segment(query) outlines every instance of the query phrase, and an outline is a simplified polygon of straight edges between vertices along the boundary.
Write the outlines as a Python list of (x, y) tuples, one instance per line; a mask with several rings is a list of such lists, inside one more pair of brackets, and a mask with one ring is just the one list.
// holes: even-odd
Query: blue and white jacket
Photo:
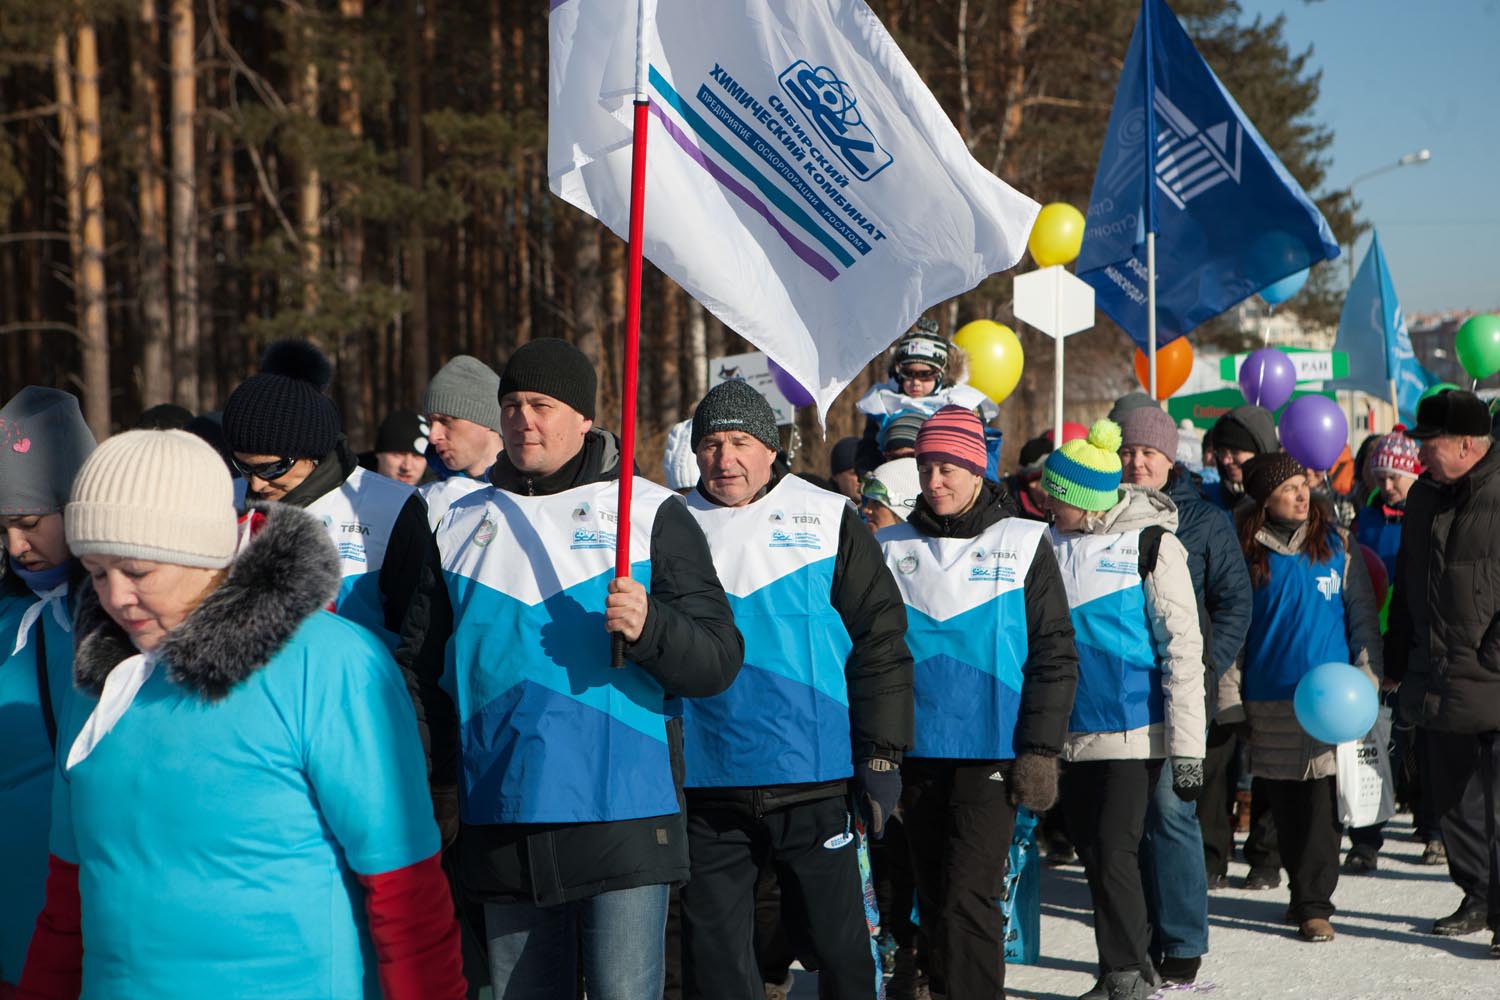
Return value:
[(952, 517), (937, 516), (921, 498), (906, 523), (885, 528), (876, 536), (908, 609), (907, 643), (914, 659), (915, 737), (909, 757), (984, 760), (1012, 759), (1023, 751), (1054, 755), (1061, 751), (1079, 668), (1066, 594), (1043, 524), (1008, 515), (1003, 487), (987, 481), (969, 511)]
[(1205, 751), (1206, 717), (1203, 650), (1195, 597), (1185, 549), (1172, 532), (1177, 524), (1176, 507), (1166, 495), (1148, 487), (1125, 485), (1115, 506), (1092, 521), (1089, 532), (1065, 533), (1050, 528), (1050, 539), (1068, 594), (1079, 660), (1079, 680), (1064, 754), (1067, 760), (1202, 758)]
[(744, 649), (701, 531), (677, 495), (637, 477), (629, 527), (631, 575), (649, 590), (647, 620), (622, 669), (612, 669), (603, 612), (615, 564), (619, 454), (611, 436), (591, 430), (580, 453), (550, 477), (526, 478), (502, 456), (491, 476), (495, 485), (469, 494), (451, 507), (436, 533), (456, 622), (441, 683), (456, 704), (462, 755), (459, 781), (464, 879), (471, 889), (489, 899), (527, 900), (545, 906), (613, 889), (680, 880), (687, 874), (686, 842), (673, 766), (681, 765), (681, 722), (668, 716), (667, 696), (706, 697), (726, 689), (739, 670)]
[[(840, 794), (856, 760), (875, 756), (898, 761), (910, 743), (912, 726), (911, 661), (904, 642), (905, 614), (899, 594), (870, 532), (845, 498), (784, 474), (755, 501), (739, 507), (721, 506), (699, 488), (688, 495), (688, 506), (706, 536), (746, 645), (745, 664), (734, 684), (722, 694), (683, 703), (688, 798), (724, 798), (707, 790), (835, 783), (825, 794)], [(763, 807), (798, 795), (798, 789), (778, 788), (779, 798)]]

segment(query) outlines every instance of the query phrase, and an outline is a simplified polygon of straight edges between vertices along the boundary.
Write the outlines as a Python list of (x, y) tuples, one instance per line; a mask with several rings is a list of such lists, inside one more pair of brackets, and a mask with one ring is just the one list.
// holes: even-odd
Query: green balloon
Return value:
[(1432, 385), (1425, 390), (1419, 398), (1419, 403), (1442, 392), (1450, 390), (1457, 390), (1461, 388), (1457, 385), (1450, 382), (1441, 382)]
[(1462, 324), (1457, 333), (1455, 346), (1460, 362), (1469, 375), (1476, 379), (1484, 379), (1500, 370), (1500, 316), (1492, 314), (1479, 314), (1471, 317)]

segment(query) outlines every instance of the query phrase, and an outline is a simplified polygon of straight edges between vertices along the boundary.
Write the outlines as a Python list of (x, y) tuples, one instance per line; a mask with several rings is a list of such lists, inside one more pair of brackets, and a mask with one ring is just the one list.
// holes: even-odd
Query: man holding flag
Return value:
[(1096, 304), (1115, 320), (1148, 356), (1155, 395), (1155, 350), (1269, 285), (1340, 252), (1325, 219), (1212, 72), (1163, 0), (1145, 0), (1131, 38), (1090, 198), (1085, 235), (1077, 262), (1078, 276), (1096, 289)]

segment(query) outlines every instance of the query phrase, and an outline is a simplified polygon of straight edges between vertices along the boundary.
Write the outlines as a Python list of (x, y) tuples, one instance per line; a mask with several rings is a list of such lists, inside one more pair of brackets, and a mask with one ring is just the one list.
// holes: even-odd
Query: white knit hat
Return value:
[(691, 443), (691, 419), (676, 423), (668, 430), (663, 458), (664, 473), (667, 487), (675, 491), (693, 488), (699, 480), (700, 473)]
[(238, 525), (229, 470), (213, 448), (197, 436), (178, 430), (132, 430), (108, 439), (94, 451), (77, 474), (65, 513), (65, 529), (70, 550), (75, 556), (106, 555), (206, 568), (222, 568), (230, 563), (236, 547)]
[(905, 457), (886, 462), (876, 468), (866, 480), (862, 489), (862, 496), (883, 504), (902, 521), (906, 521), (913, 508), (920, 493), (920, 483), (917, 463), (914, 458)]

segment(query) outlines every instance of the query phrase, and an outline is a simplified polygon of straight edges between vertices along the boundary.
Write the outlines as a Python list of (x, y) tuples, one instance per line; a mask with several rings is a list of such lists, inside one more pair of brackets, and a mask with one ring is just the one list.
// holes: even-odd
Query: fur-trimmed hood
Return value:
[[(249, 511), (266, 519), (231, 563), (224, 581), (164, 640), (156, 651), (174, 683), (208, 701), (220, 700), (276, 654), (306, 618), (327, 605), (338, 594), (341, 578), (339, 555), (318, 520), (301, 509), (279, 504), (254, 504)], [(127, 635), (105, 612), (90, 581), (82, 589), (74, 627), (76, 687), (97, 697), (113, 667), (138, 652)]]

